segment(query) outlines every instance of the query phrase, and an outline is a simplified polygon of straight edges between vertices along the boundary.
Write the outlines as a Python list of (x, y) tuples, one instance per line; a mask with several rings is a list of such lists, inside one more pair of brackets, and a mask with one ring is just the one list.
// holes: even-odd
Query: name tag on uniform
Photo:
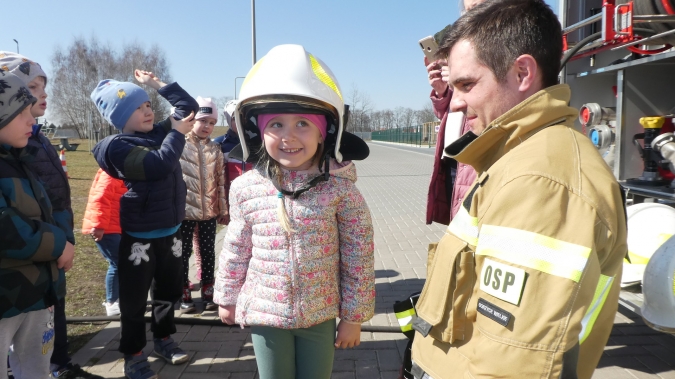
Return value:
[(525, 270), (511, 266), (485, 258), (480, 277), (480, 289), (485, 292), (495, 297), (515, 305), (519, 305), (525, 280)]

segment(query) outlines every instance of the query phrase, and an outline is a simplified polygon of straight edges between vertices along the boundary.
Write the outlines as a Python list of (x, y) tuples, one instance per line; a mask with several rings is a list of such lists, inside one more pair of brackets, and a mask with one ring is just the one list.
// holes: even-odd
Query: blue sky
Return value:
[[(158, 0), (137, 1), (119, 0), (106, 2), (77, 0), (63, 2), (39, 0), (27, 7), (24, 3), (13, 1), (3, 5), (3, 29), (0, 35), (0, 50), (16, 51), (15, 38), (20, 42), (20, 53), (40, 63), (49, 75), (51, 68), (50, 60), (56, 46), (67, 47), (76, 36), (88, 38), (93, 35), (117, 49), (127, 42), (138, 42), (147, 47), (156, 43), (165, 51), (173, 78), (194, 96), (234, 96), (234, 77), (245, 76), (251, 66), (251, 0), (190, 1)], [(348, 93), (353, 86), (369, 96), (376, 110), (401, 106), (421, 109), (428, 101), (429, 87), (418, 40), (436, 32), (459, 17), (457, 1), (343, 0), (256, 0), (257, 57), (261, 57), (274, 46), (286, 43), (300, 44), (327, 64), (336, 75), (344, 92)], [(557, 0), (546, 0), (553, 8), (557, 13)]]

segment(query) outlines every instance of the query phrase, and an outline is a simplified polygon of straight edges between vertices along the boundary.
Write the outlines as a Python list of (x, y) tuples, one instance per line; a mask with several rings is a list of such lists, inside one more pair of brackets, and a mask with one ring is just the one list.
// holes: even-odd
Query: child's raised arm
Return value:
[[(107, 153), (108, 158), (117, 171), (122, 174), (119, 179), (138, 181), (150, 181), (163, 179), (170, 175), (179, 164), (179, 160), (185, 144), (185, 139), (184, 135), (177, 131), (170, 131), (164, 139), (159, 149), (138, 145), (133, 141), (128, 140), (122, 136), (118, 137), (111, 143)], [(97, 154), (98, 144), (93, 151)]]
[(196, 100), (191, 96), (175, 82), (167, 84), (163, 82), (151, 72), (138, 69), (134, 71), (134, 76), (139, 83), (145, 84), (158, 91), (158, 93), (168, 101), (175, 109), (174, 113), (178, 119), (186, 119), (191, 114), (196, 115), (199, 110), (199, 106)]
[(134, 72), (134, 76), (137, 81), (142, 84), (145, 84), (156, 90), (158, 90), (162, 87), (166, 86), (166, 83), (163, 82), (151, 72), (143, 70), (136, 69)]

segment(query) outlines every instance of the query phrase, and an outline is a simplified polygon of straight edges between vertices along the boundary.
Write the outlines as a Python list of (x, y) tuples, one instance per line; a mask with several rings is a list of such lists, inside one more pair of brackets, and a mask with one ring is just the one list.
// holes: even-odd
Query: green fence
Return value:
[(441, 122), (431, 122), (420, 125), (376, 131), (372, 131), (372, 140), (398, 143), (423, 147), (421, 146), (432, 147), (436, 145), (437, 129)]

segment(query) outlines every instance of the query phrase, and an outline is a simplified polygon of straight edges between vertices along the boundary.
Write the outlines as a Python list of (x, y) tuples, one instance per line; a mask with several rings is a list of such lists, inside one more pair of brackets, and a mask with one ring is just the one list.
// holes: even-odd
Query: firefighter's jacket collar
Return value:
[(469, 132), (446, 148), (446, 152), (459, 162), (471, 165), (479, 174), (487, 170), (501, 157), (543, 128), (553, 125), (563, 125), (571, 127), (577, 115), (577, 111), (568, 105), (571, 94), (568, 84), (550, 86), (536, 93), (514, 107), (490, 123), (484, 132), (479, 136)]

